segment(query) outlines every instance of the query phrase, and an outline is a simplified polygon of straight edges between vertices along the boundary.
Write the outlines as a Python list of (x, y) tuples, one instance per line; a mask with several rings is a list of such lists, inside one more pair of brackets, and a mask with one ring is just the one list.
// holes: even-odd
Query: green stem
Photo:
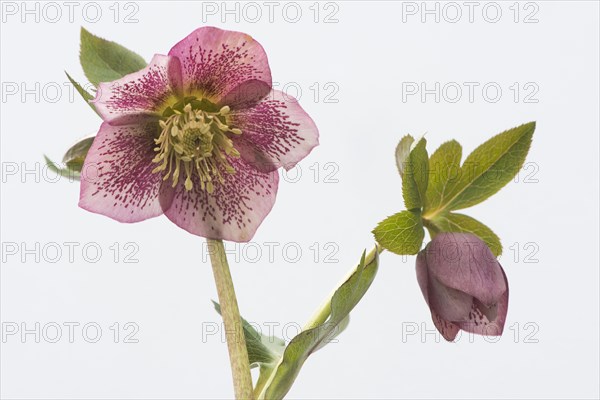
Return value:
[(244, 400), (253, 399), (253, 389), (249, 361), (242, 324), (234, 288), (227, 260), (223, 243), (221, 240), (217, 240), (207, 239), (208, 247), (222, 315), (229, 355), (233, 379), (235, 398), (238, 400)]
[[(337, 286), (336, 288), (327, 298), (317, 310), (310, 319), (304, 326), (303, 331), (311, 329), (315, 327), (324, 323), (330, 315), (331, 311), (331, 301), (336, 290), (337, 290)], [(376, 254), (380, 254), (384, 250), (381, 246), (377, 244), (365, 257), (365, 266), (372, 262), (376, 255)], [(356, 270), (356, 268), (353, 268), (344, 279), (342, 283), (346, 281)]]
[(439, 232), (440, 234), (440, 229), (428, 219), (424, 218), (422, 218), (423, 224), (427, 229), (429, 233), (431, 239), (433, 239)]

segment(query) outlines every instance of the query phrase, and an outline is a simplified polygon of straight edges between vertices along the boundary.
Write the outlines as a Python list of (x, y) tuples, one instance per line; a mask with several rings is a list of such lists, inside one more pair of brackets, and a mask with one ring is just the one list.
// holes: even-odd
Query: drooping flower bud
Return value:
[(440, 233), (418, 254), (416, 264), (417, 279), (422, 292), (429, 306), (435, 326), (446, 340), (453, 341), (461, 328), (465, 331), (488, 336), (498, 336), (502, 334), (507, 312), (509, 291), (506, 276), (501, 266), (485, 243), (475, 235), (462, 233)]

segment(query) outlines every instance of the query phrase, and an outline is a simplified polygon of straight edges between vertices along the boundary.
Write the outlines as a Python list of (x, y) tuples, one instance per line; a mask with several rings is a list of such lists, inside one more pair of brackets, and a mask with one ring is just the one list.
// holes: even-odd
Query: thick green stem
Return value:
[[(313, 315), (308, 322), (304, 326), (303, 330), (308, 330), (313, 328), (325, 322), (330, 315), (331, 311), (331, 301), (335, 292), (338, 289), (336, 288), (327, 298)], [(365, 265), (371, 263), (377, 254), (379, 254), (385, 250), (381, 246), (377, 244), (365, 257)], [(348, 276), (344, 278), (343, 283), (354, 273), (356, 269), (354, 268), (349, 272)]]
[(229, 355), (233, 380), (235, 396), (237, 400), (249, 400), (253, 399), (253, 389), (249, 361), (242, 324), (234, 288), (227, 260), (223, 243), (221, 240), (215, 240), (207, 239), (208, 247), (222, 315)]

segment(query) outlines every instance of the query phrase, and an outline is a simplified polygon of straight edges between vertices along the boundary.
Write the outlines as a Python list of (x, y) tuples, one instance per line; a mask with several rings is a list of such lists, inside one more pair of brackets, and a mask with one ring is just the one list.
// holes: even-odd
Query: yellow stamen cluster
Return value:
[(227, 156), (239, 157), (239, 153), (233, 146), (232, 140), (227, 136), (228, 131), (236, 136), (242, 134), (239, 129), (229, 127), (227, 123), (230, 110), (229, 106), (224, 106), (217, 112), (207, 112), (200, 109), (193, 109), (192, 104), (187, 103), (182, 111), (173, 110), (173, 114), (159, 122), (162, 130), (155, 142), (157, 146), (154, 150), (158, 153), (152, 161), (159, 164), (152, 173), (166, 172), (162, 180), (167, 180), (171, 175), (173, 188), (177, 185), (182, 169), (185, 174), (184, 188), (189, 191), (193, 188), (192, 174), (196, 173), (202, 189), (209, 193), (213, 193), (215, 183), (224, 183), (224, 178), (221, 171), (232, 174), (236, 171), (227, 160)]

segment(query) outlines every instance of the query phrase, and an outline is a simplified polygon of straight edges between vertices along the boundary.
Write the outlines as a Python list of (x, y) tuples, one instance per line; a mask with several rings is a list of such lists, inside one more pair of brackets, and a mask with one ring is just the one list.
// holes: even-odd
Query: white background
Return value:
[[(96, 131), (101, 121), (77, 95), (70, 100), (63, 69), (84, 82), (78, 59), (80, 25), (95, 34), (119, 42), (149, 60), (154, 53), (166, 54), (172, 45), (200, 26), (209, 25), (247, 32), (256, 38), (268, 52), (274, 80), (291, 91), (301, 88), (301, 103), (320, 127), (321, 145), (299, 165), (302, 177), (282, 179), (276, 205), (249, 246), (230, 257), (243, 316), (265, 327), (276, 322), (275, 332), (290, 339), (357, 260), (363, 249), (373, 247), (372, 228), (383, 218), (402, 209), (401, 182), (394, 165), (393, 150), (401, 135), (427, 133), (429, 152), (452, 137), (462, 142), (465, 155), (493, 134), (531, 120), (538, 122), (525, 172), (491, 199), (464, 212), (486, 222), (502, 239), (505, 251), (501, 259), (510, 281), (511, 299), (505, 334), (497, 343), (464, 335), (453, 345), (421, 329), (434, 330), (429, 313), (415, 280), (414, 258), (383, 254), (378, 279), (353, 313), (350, 326), (338, 341), (309, 358), (288, 398), (599, 398), (598, 198), (599, 8), (597, 1), (520, 3), (517, 23), (513, 2), (495, 2), (503, 14), (494, 24), (496, 6), (477, 3), (470, 23), (467, 5), (457, 3), (463, 17), (455, 23), (456, 9), (438, 3), (439, 16), (423, 15), (420, 1), (416, 15), (402, 12), (415, 9), (407, 3), (381, 2), (320, 3), (317, 23), (312, 2), (299, 4), (303, 16), (294, 24), (295, 10), (279, 3), (270, 22), (267, 7), (259, 1), (262, 18), (253, 24), (257, 11), (238, 4), (239, 13), (206, 15), (200, 2), (156, 2), (121, 3), (116, 24), (113, 2), (98, 3), (103, 15), (94, 23), (94, 8), (82, 15), (83, 3), (77, 3), (71, 23), (66, 6), (59, 2), (62, 17), (55, 23), (56, 12), (39, 3), (40, 21), (30, 14), (3, 14), (1, 46), (3, 98), (1, 103), (2, 219), (1, 317), (3, 328), (47, 326), (46, 337), (11, 335), (1, 345), (1, 395), (7, 399), (153, 399), (232, 398), (227, 348), (218, 335), (202, 336), (220, 322), (209, 301), (217, 296), (200, 237), (190, 236), (163, 217), (127, 226), (77, 208), (78, 183), (58, 182), (40, 166), (44, 152), (58, 161), (71, 142)], [(454, 92), (443, 93), (438, 103), (433, 95), (402, 97), (408, 82), (425, 83), (428, 89), (454, 82), (464, 87), (462, 98), (453, 104)], [(89, 321), (103, 328), (99, 342), (88, 343), (81, 329)], [(87, 262), (81, 249), (87, 243), (97, 243), (103, 253), (99, 262)], [(6, 253), (11, 242), (32, 249), (38, 242), (41, 256)], [(123, 343), (126, 322), (138, 324), (137, 343)], [(136, 243), (138, 263), (124, 263), (127, 242)], [(488, 82), (503, 90), (496, 103), (491, 88), (486, 99), (480, 90)], [(328, 161), (338, 167), (333, 183), (324, 178)], [(62, 338), (52, 344), (52, 322), (63, 326)], [(71, 262), (64, 242), (80, 242)], [(52, 263), (54, 241), (64, 251), (59, 261)], [(73, 343), (69, 343), (67, 322), (77, 322)], [(472, 102), (464, 82), (478, 82)], [(121, 249), (116, 264), (110, 246), (116, 241)], [(119, 343), (115, 343), (111, 326), (120, 323)], [(516, 81), (521, 91), (517, 102), (510, 88)], [(270, 260), (266, 243), (279, 242)], [(319, 100), (310, 88), (316, 81), (320, 89)], [(133, 11), (137, 24), (122, 21)], [(294, 263), (295, 249), (300, 247), (303, 255)], [(315, 184), (314, 163), (322, 171)], [(330, 13), (337, 22), (323, 23)], [(314, 242), (321, 249), (315, 262)], [(19, 93), (7, 93), (16, 83)], [(22, 89), (33, 89), (37, 94), (24, 94)], [(25, 168), (40, 171), (23, 175)], [(539, 88), (530, 99), (522, 97)]]

